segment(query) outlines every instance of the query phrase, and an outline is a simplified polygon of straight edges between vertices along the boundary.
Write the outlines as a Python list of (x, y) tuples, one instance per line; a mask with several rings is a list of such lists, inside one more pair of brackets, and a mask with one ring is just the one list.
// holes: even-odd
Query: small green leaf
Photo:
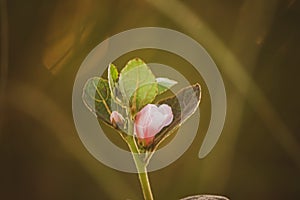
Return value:
[(198, 107), (201, 99), (201, 88), (199, 84), (196, 84), (183, 89), (174, 96), (158, 102), (159, 105), (163, 104), (167, 104), (172, 108), (173, 116), (173, 120), (171, 124), (163, 129), (162, 130), (161, 132), (156, 135), (153, 143), (150, 147), (149, 150), (151, 151), (155, 150), (162, 141), (173, 133), (190, 117), (191, 117)]
[(167, 78), (156, 78), (156, 79), (158, 86), (158, 94), (162, 94), (163, 93), (169, 89), (176, 84), (177, 84), (177, 81), (172, 80)]
[(88, 80), (85, 85), (83, 90), (83, 94), (82, 97), (85, 104), (96, 116), (105, 122), (110, 124), (110, 117), (111, 111), (110, 106), (111, 102), (111, 98), (108, 81), (99, 77), (93, 77)]
[(118, 72), (116, 66), (111, 63), (108, 68), (108, 77), (109, 87), (111, 91), (114, 91), (115, 86), (117, 82), (118, 76)]
[(108, 68), (108, 80), (109, 86), (111, 93), (111, 97), (114, 101), (120, 103), (118, 104), (122, 104), (122, 95), (120, 93), (118, 85), (118, 80), (119, 74), (117, 69), (115, 65), (111, 64), (110, 64)]
[(150, 103), (154, 100), (156, 96), (158, 91), (157, 84), (155, 77), (147, 65), (139, 58), (134, 59), (129, 61), (123, 69), (120, 74), (119, 81), (119, 88), (124, 100), (126, 105), (130, 106), (133, 113), (135, 113), (139, 110), (145, 105)]

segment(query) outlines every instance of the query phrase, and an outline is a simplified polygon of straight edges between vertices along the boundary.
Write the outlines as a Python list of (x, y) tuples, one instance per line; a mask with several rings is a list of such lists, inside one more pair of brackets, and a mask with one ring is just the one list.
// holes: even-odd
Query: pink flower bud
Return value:
[(113, 111), (110, 116), (110, 120), (111, 122), (114, 126), (119, 125), (117, 126), (123, 125), (125, 120), (121, 114), (116, 111)]
[(134, 124), (134, 133), (140, 141), (142, 141), (145, 146), (146, 146), (150, 145), (153, 141), (155, 135), (161, 131), (164, 127), (169, 125), (173, 120), (173, 115), (171, 107), (169, 105), (165, 104), (160, 105), (159, 107), (153, 104), (147, 104), (142, 110), (137, 113)]

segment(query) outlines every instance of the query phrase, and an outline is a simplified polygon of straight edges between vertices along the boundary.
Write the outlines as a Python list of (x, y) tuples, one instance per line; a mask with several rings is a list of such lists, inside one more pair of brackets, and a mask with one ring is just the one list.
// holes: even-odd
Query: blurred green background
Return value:
[(172, 66), (182, 73), (193, 83), (200, 82), (203, 87), (203, 100), (201, 104), (201, 119), (199, 133), (192, 145), (184, 155), (170, 166), (150, 174), (155, 199), (177, 199), (188, 195), (205, 193), (226, 195), (232, 199), (252, 200), (257, 199), (300, 199), (300, 108), (299, 81), (300, 47), (300, 2), (296, 0), (207, 0), (110, 0), (105, 1), (87, 0), (1, 0), (1, 71), (0, 150), (0, 200), (69, 199), (75, 200), (90, 199), (143, 199), (136, 174), (129, 174), (116, 171), (105, 166), (93, 158), (87, 151), (80, 141), (73, 122), (71, 104), (73, 82), (82, 61), (93, 48), (105, 39), (115, 34), (128, 29), (149, 26), (156, 26), (174, 29), (189, 35), (203, 45), (217, 64), (225, 82), (228, 101), (228, 110), (226, 123), (219, 141), (211, 153), (201, 161), (197, 155), (209, 121), (210, 111), (210, 102), (208, 93), (202, 79), (188, 63), (167, 54), (156, 51), (133, 52), (115, 62), (122, 64), (127, 58), (139, 56), (149, 62), (159, 62)]

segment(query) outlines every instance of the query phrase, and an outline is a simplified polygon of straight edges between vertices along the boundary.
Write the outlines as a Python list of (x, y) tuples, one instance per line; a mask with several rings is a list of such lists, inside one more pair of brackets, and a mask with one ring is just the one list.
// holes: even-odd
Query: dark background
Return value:
[(105, 166), (93, 158), (87, 151), (80, 141), (73, 122), (71, 105), (73, 81), (82, 61), (93, 48), (105, 39), (119, 32), (133, 28), (151, 26), (170, 28), (187, 34), (203, 45), (217, 64), (224, 79), (228, 101), (228, 110), (226, 123), (219, 141), (211, 153), (201, 161), (197, 156), (210, 117), (209, 96), (200, 76), (195, 76), (191, 67), (159, 52), (134, 52), (127, 56), (141, 57), (147, 61), (160, 61), (174, 67), (181, 72), (192, 82), (200, 82), (205, 90), (201, 107), (201, 121), (198, 135), (193, 144), (183, 156), (168, 167), (150, 174), (154, 195), (158, 199), (177, 199), (188, 195), (205, 193), (226, 195), (232, 199), (250, 200), (257, 199), (300, 199), (300, 108), (299, 103), (300, 25), (300, 2), (296, 0), (209, 0), (169, 0), (114, 0), (108, 1), (85, 0), (1, 0), (1, 62), (0, 191), (0, 199), (9, 200), (61, 199), (65, 200), (100, 199), (141, 199), (142, 195), (136, 174), (129, 174), (116, 171)]

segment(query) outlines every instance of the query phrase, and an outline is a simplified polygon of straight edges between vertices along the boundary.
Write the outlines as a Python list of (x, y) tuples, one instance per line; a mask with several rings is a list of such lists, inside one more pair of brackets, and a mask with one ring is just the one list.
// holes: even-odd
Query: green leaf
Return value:
[(108, 79), (110, 91), (114, 91), (114, 89), (116, 85), (118, 77), (119, 76), (118, 73), (116, 66), (111, 63), (110, 65), (109, 63), (108, 72)]
[(117, 69), (115, 65), (111, 64), (110, 64), (108, 68), (108, 80), (109, 86), (111, 93), (111, 97), (114, 101), (120, 103), (118, 104), (122, 104), (122, 95), (120, 93), (118, 85), (118, 80), (119, 74)]
[(89, 109), (89, 110), (95, 114), (99, 122), (101, 121), (105, 123), (107, 125), (115, 129), (123, 137), (126, 131), (125, 128), (125, 123), (123, 127), (117, 126), (119, 127), (113, 126), (113, 125), (110, 120), (110, 116), (112, 111), (116, 111), (122, 115), (124, 117), (126, 117), (126, 110), (114, 101), (111, 97), (111, 95), (108, 81), (99, 77), (93, 77), (88, 80), (84, 86), (82, 98), (85, 104)]
[[(132, 106), (135, 106), (136, 110), (136, 112), (140, 110), (143, 107), (148, 104), (152, 102), (157, 94), (157, 85), (155, 84), (147, 84), (138, 88), (136, 92), (136, 99), (134, 100), (135, 97), (133, 95), (131, 102), (135, 103), (136, 104)], [(149, 98), (150, 97), (152, 98)]]
[(158, 86), (158, 94), (162, 94), (163, 93), (169, 89), (176, 84), (177, 84), (177, 81), (172, 80), (167, 78), (156, 78), (156, 79)]
[(173, 120), (171, 124), (163, 129), (162, 130), (162, 131), (155, 136), (153, 144), (152, 144), (148, 150), (152, 151), (155, 150), (162, 141), (173, 133), (190, 117), (191, 117), (198, 107), (201, 99), (201, 88), (199, 84), (195, 84), (195, 85), (185, 88), (178, 92), (176, 95), (166, 99), (159, 102), (158, 103), (159, 105), (163, 104), (167, 104), (172, 108), (173, 116)]
[(99, 77), (93, 77), (88, 80), (84, 86), (82, 98), (85, 104), (97, 117), (98, 118), (109, 124), (110, 124), (110, 120), (111, 108), (110, 110), (111, 104), (111, 95), (110, 93), (108, 81)]
[(156, 96), (158, 91), (157, 84), (155, 77), (147, 65), (139, 58), (136, 58), (129, 61), (123, 69), (120, 74), (119, 81), (119, 88), (125, 102), (127, 106), (130, 106), (133, 114), (140, 110), (144, 106), (150, 103), (154, 100)]

